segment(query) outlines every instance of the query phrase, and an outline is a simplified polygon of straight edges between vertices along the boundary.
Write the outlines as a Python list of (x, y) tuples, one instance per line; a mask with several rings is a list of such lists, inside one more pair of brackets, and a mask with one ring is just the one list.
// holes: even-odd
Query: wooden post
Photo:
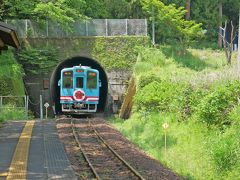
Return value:
[(191, 0), (186, 0), (186, 9), (187, 11), (186, 16), (186, 20), (189, 20), (190, 19), (191, 11)]
[(167, 133), (166, 132), (167, 130), (165, 128), (164, 132), (165, 130), (165, 159), (167, 155)]

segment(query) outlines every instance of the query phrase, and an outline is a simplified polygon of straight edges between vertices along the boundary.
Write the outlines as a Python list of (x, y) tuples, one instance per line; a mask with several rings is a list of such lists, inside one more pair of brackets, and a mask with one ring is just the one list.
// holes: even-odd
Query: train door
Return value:
[(82, 76), (76, 76), (75, 83), (75, 89), (84, 89), (84, 77)]

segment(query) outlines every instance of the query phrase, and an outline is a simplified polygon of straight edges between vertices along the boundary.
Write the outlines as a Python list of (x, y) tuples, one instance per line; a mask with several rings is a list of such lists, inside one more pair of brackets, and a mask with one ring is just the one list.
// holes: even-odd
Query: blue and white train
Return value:
[(80, 66), (76, 66), (69, 68), (65, 68), (61, 70), (61, 79), (57, 82), (60, 87), (60, 100), (61, 108), (63, 113), (74, 114), (80, 114), (95, 113), (97, 110), (97, 106), (99, 102), (99, 90), (101, 86), (101, 82), (99, 78), (99, 71), (95, 69), (93, 69), (87, 66), (83, 66), (79, 65)]

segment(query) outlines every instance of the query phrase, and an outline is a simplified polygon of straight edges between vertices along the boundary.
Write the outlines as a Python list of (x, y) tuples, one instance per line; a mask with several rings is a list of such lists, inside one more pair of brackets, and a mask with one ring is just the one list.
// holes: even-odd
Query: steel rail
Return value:
[(145, 180), (145, 178), (141, 176), (141, 174), (135, 169), (126, 161), (109, 145), (102, 137), (98, 132), (92, 125), (90, 121), (91, 120), (87, 120), (89, 121), (90, 128), (91, 126), (92, 128), (93, 129), (95, 133), (98, 137), (107, 147), (115, 156), (129, 168), (133, 173), (134, 174), (140, 179), (143, 180)]
[(82, 152), (82, 153), (90, 168), (97, 180), (101, 180), (101, 179), (91, 163), (87, 156), (85, 151), (83, 149), (80, 143), (76, 132), (74, 126), (75, 128), (72, 117), (71, 120), (71, 125), (73, 133), (73, 135), (79, 147)]

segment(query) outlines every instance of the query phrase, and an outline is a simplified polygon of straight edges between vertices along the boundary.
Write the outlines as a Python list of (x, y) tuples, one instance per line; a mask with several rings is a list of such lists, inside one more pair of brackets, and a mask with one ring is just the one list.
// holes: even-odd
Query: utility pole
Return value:
[(155, 19), (154, 8), (152, 5), (152, 44), (155, 45)]
[(219, 29), (218, 40), (218, 44), (219, 48), (222, 48), (222, 28), (221, 30), (222, 24), (222, 20), (223, 12), (222, 5), (223, 7), (222, 2), (219, 2), (219, 21), (218, 19), (219, 23)]

